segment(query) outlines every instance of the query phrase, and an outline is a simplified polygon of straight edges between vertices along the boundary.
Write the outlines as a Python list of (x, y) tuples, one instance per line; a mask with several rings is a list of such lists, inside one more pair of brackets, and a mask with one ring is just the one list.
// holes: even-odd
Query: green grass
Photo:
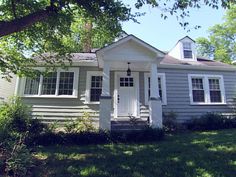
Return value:
[(185, 133), (177, 135), (168, 135), (162, 142), (141, 144), (117, 144), (101, 145), (79, 146), (60, 146), (42, 147), (37, 149), (35, 155), (39, 160), (39, 165), (34, 169), (33, 173), (37, 176), (55, 176), (59, 177), (72, 176), (93, 177), (91, 176), (112, 177), (110, 176), (119, 177), (189, 177), (232, 177), (236, 176), (236, 129), (227, 130), (204, 132)]

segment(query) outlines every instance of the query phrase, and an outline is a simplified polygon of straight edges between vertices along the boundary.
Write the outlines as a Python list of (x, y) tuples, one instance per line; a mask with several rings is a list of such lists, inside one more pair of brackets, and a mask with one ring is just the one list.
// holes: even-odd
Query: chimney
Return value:
[(86, 22), (84, 26), (85, 32), (85, 37), (83, 43), (83, 52), (91, 52), (92, 46), (92, 23), (93, 22), (89, 21), (87, 22)]

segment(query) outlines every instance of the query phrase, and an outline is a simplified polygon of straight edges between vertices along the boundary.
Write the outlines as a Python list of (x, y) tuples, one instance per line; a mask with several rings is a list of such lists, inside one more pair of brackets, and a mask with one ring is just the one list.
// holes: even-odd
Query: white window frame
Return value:
[[(193, 50), (192, 43), (190, 42), (184, 42), (182, 43), (182, 47), (183, 51), (182, 49), (183, 54), (183, 58), (189, 60), (193, 60)], [(187, 51), (191, 51), (192, 55), (192, 57), (190, 58), (186, 58), (184, 55), (184, 51), (186, 50)], [(186, 49), (184, 48), (184, 44), (190, 44), (190, 49)]]
[[(54, 95), (45, 95), (41, 94), (42, 91), (43, 77), (44, 76), (40, 75), (40, 80), (39, 85), (38, 94), (33, 95), (29, 94), (24, 94), (26, 81), (26, 78), (22, 78), (22, 89), (21, 95), (24, 97), (32, 97), (49, 98), (77, 98), (78, 96), (78, 91), (79, 73), (79, 68), (69, 68), (68, 70), (62, 69), (57, 69), (55, 72), (57, 73), (56, 90)], [(71, 95), (59, 95), (59, 88), (60, 72), (72, 72), (74, 73), (73, 88), (73, 94)]]
[(101, 71), (87, 71), (86, 81), (86, 85), (85, 98), (85, 103), (88, 104), (100, 104), (100, 101), (90, 101), (90, 97), (91, 85), (91, 80), (92, 76), (103, 76), (103, 72)]
[[(224, 83), (223, 76), (221, 75), (213, 75), (195, 74), (188, 74), (189, 91), (190, 103), (192, 105), (222, 105), (226, 104), (226, 100), (225, 93)], [(204, 95), (205, 101), (203, 102), (193, 102), (192, 87), (192, 78), (201, 78), (203, 79), (203, 83)], [(220, 89), (221, 93), (221, 97), (222, 101), (220, 102), (211, 102), (210, 99), (210, 92), (209, 83), (209, 79), (219, 79)]]
[[(166, 87), (166, 80), (165, 73), (159, 73), (156, 75), (161, 78), (161, 82), (162, 94), (162, 105), (167, 105)], [(144, 88), (145, 86), (144, 90), (145, 100), (145, 105), (149, 105), (148, 90), (148, 78), (150, 77), (150, 73), (144, 73)]]

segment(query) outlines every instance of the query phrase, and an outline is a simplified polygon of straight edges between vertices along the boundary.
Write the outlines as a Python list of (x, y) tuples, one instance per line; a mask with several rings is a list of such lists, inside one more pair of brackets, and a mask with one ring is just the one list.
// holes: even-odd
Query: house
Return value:
[(16, 78), (14, 75), (13, 78), (9, 81), (5, 78), (3, 74), (0, 73), (0, 104), (4, 101), (8, 100), (6, 99), (8, 98), (13, 95), (14, 95), (15, 92)]
[[(149, 120), (152, 127), (162, 127), (163, 118), (162, 114), (172, 111), (176, 113), (178, 122), (184, 122), (208, 112), (215, 112), (226, 113), (231, 112), (230, 102), (236, 93), (236, 67), (216, 61), (197, 57), (195, 42), (191, 38), (187, 36), (179, 40), (172, 50), (168, 53), (164, 53), (133, 35), (128, 35), (119, 40), (94, 52), (86, 53), (76, 53), (72, 54), (73, 65), (67, 70), (58, 69), (57, 72), (53, 72), (46, 76), (39, 76), (35, 79), (27, 78), (17, 78), (16, 93), (23, 98), (24, 102), (32, 106), (32, 114), (37, 117), (45, 121), (58, 120), (66, 120), (80, 116), (85, 112), (89, 112), (94, 121), (102, 129), (111, 130), (111, 121), (116, 120), (126, 120), (130, 117), (134, 117), (139, 118), (144, 121)], [(38, 60), (39, 64), (43, 62)]]

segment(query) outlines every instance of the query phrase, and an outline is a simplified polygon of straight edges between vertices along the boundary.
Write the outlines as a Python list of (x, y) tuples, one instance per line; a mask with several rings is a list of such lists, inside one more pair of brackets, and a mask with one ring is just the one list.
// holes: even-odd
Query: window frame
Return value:
[[(161, 81), (162, 95), (162, 105), (167, 105), (167, 101), (166, 88), (166, 80), (165, 73), (159, 73), (157, 74), (159, 78), (160, 76)], [(144, 73), (144, 91), (145, 101), (145, 105), (149, 105), (148, 90), (148, 78), (150, 77), (150, 73)]]
[[(193, 50), (192, 43), (190, 42), (182, 42), (182, 48), (183, 58), (189, 60), (193, 60), (194, 58), (193, 54)], [(191, 51), (192, 55), (191, 58), (186, 58), (184, 54), (184, 51)], [(190, 44), (190, 49), (185, 49), (184, 45), (186, 44)]]
[[(190, 101), (190, 105), (222, 105), (227, 104), (226, 102), (225, 91), (224, 84), (224, 80), (222, 75), (216, 75), (192, 74), (188, 74), (189, 93)], [(201, 78), (203, 79), (203, 83), (204, 95), (205, 99), (204, 102), (193, 102), (192, 85), (192, 78)], [(210, 97), (210, 92), (209, 79), (218, 79), (219, 81), (220, 90), (221, 94), (221, 102), (211, 102)]]
[(85, 98), (85, 104), (100, 104), (100, 101), (90, 101), (90, 97), (91, 85), (91, 80), (92, 76), (103, 76), (103, 72), (101, 71), (87, 71), (86, 81), (86, 85)]
[[(78, 96), (78, 91), (79, 73), (79, 68), (70, 68), (68, 69), (57, 69), (57, 70), (53, 72), (55, 72), (57, 73), (56, 86), (55, 94), (53, 95), (42, 94), (43, 76), (44, 75), (40, 75), (40, 79), (39, 84), (38, 94), (30, 95), (32, 94), (25, 94), (24, 91), (25, 93), (26, 79), (28, 78), (22, 78), (22, 83), (23, 81), (22, 87), (22, 91), (21, 95), (24, 97), (32, 97), (49, 98), (77, 98)], [(60, 73), (63, 72), (72, 72), (74, 73), (73, 84), (73, 91), (72, 95), (59, 95), (59, 91)]]

